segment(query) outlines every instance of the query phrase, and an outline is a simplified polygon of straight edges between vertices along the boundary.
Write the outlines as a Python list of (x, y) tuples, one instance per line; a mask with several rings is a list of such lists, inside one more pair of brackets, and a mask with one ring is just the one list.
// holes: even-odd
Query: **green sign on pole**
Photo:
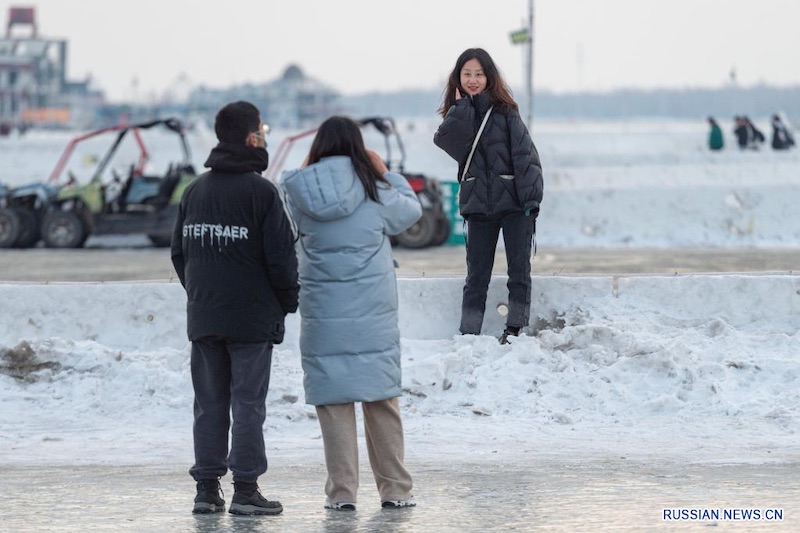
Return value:
[(528, 28), (523, 28), (519, 30), (510, 33), (510, 37), (512, 44), (522, 44), (530, 42), (530, 33)]

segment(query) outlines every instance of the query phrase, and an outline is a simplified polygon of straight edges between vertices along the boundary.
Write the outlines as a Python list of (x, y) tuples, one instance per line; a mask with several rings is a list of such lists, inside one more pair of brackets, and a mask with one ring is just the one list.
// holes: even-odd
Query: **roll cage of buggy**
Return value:
[[(450, 234), (450, 223), (445, 211), (443, 191), (437, 179), (420, 173), (406, 171), (404, 167), (406, 155), (404, 143), (397, 130), (395, 121), (390, 117), (373, 116), (356, 120), (362, 128), (372, 126), (384, 137), (385, 147), (385, 162), (389, 170), (400, 174), (405, 177), (416, 194), (422, 206), (423, 212), (422, 217), (411, 227), (402, 233), (392, 238), (392, 243), (411, 248), (421, 248), (440, 245), (446, 242)], [(273, 157), (273, 163), (267, 171), (266, 178), (276, 182), (292, 148), (297, 141), (316, 133), (319, 128), (312, 128), (287, 137), (280, 144)]]

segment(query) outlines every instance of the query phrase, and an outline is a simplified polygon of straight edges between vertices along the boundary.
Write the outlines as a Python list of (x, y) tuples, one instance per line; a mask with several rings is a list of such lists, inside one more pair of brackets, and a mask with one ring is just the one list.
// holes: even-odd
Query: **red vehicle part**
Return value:
[[(130, 127), (128, 124), (120, 124), (108, 127), (92, 131), (74, 138), (69, 143), (62, 154), (49, 178), (49, 182), (54, 183), (58, 182), (71, 155), (78, 144), (90, 138), (109, 132), (116, 131), (120, 131)], [(145, 166), (149, 158), (149, 154), (138, 129), (135, 127), (132, 131), (140, 152), (139, 158), (135, 166), (134, 170), (137, 175), (142, 174)]]
[(425, 187), (425, 181), (423, 177), (416, 177), (406, 176), (407, 180), (415, 193), (420, 193)]
[(271, 181), (276, 182), (277, 174), (283, 167), (288, 154), (296, 141), (300, 139), (316, 133), (318, 128), (313, 128), (288, 137), (283, 140), (276, 151), (272, 162), (268, 169), (265, 177)]

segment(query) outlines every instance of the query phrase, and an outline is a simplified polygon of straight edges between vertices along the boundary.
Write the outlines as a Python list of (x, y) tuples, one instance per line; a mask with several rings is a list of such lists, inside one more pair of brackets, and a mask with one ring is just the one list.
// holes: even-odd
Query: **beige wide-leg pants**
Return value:
[[(366, 442), (370, 463), (381, 500), (403, 500), (412, 497), (412, 479), (404, 465), (404, 438), (398, 398), (362, 403)], [(358, 452), (355, 403), (316, 406), (323, 439), (328, 476), (325, 487), (328, 500), (333, 503), (356, 502), (359, 479)]]

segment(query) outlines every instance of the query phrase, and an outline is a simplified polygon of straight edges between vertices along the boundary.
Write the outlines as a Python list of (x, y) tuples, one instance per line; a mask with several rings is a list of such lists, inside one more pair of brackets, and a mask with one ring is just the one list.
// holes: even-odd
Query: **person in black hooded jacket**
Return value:
[(772, 134), (771, 145), (774, 150), (786, 150), (792, 148), (795, 144), (794, 138), (791, 132), (787, 126), (782, 120), (780, 115), (776, 113), (772, 115), (771, 121), (772, 129), (773, 129)]
[[(182, 198), (172, 240), (171, 255), (176, 272), (187, 293), (187, 326), (191, 347), (191, 371), (194, 390), (194, 437), (195, 463), (189, 472), (198, 484), (193, 513), (211, 513), (224, 511), (224, 501), (220, 496), (219, 479), (230, 469), (233, 475), (234, 493), (229, 512), (235, 514), (278, 514), (283, 510), (279, 502), (266, 500), (259, 491), (256, 479), (268, 469), (262, 426), (266, 415), (265, 401), (269, 383), (273, 345), (283, 341), (285, 315), (297, 310), (299, 289), (294, 227), (285, 210), (280, 192), (275, 185), (260, 175), (268, 166), (264, 128), (257, 108), (252, 103), (240, 101), (228, 104), (216, 114), (215, 130), (219, 143), (211, 152), (205, 164), (210, 170), (188, 186)], [(231, 445), (228, 451), (229, 430), (231, 434)]]
[(439, 113), (443, 120), (434, 136), (434, 142), (459, 164), (459, 210), (466, 222), (467, 276), (463, 293), (460, 329), (462, 334), (480, 334), (499, 234), (502, 229), (508, 265), (508, 281), (509, 299), (505, 330), (499, 339), (504, 344), (529, 324), (531, 297), (531, 255), (534, 245), (536, 222), (543, 194), (543, 176), (538, 153), (507, 85), (489, 54), (481, 48), (469, 48), (460, 55), (448, 79)]

